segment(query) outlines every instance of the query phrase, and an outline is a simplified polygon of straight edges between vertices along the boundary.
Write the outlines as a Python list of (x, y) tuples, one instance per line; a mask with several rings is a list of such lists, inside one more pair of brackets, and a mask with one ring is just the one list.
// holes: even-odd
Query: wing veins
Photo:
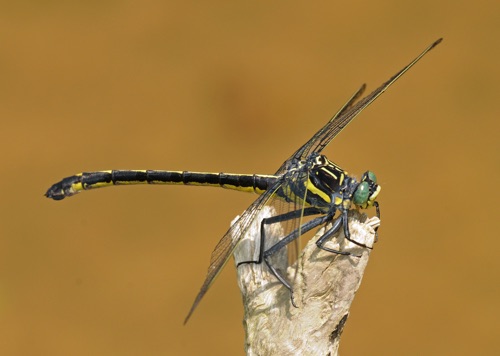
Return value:
[[(272, 199), (276, 192), (284, 184), (291, 184), (283, 181), (291, 163), (302, 160), (309, 156), (311, 152), (319, 153), (360, 113), (373, 102), (427, 53), (442, 41), (442, 37), (429, 46), (411, 62), (376, 89), (362, 99), (358, 101), (366, 87), (364, 83), (332, 118), (309, 140), (303, 145), (287, 160), (281, 166), (275, 174), (281, 177), (269, 190), (258, 198), (238, 219), (225, 234), (212, 252), (209, 266), (206, 278), (184, 322), (186, 323), (218, 275), (229, 259), (236, 246), (243, 238), (258, 212)], [(293, 203), (297, 206), (297, 200)]]
[(201, 300), (204, 296), (221, 271), (232, 255), (232, 253), (238, 244), (244, 237), (255, 217), (261, 210), (272, 198), (276, 192), (282, 185), (282, 180), (278, 180), (266, 193), (257, 198), (231, 226), (218, 243), (211, 254), (210, 263), (207, 274), (198, 294), (195, 299), (189, 312), (185, 319), (184, 324), (186, 324), (189, 319)]
[[(441, 42), (442, 37), (434, 42), (407, 65), (376, 89), (366, 96), (356, 103), (356, 101), (364, 91), (365, 85), (363, 85), (329, 121), (325, 126), (320, 129), (317, 133), (300, 148), (296, 152), (292, 157), (300, 160), (304, 159), (312, 152), (320, 153), (352, 120), (374, 101), (414, 65), (426, 54)], [(287, 167), (283, 164), (279, 171)]]

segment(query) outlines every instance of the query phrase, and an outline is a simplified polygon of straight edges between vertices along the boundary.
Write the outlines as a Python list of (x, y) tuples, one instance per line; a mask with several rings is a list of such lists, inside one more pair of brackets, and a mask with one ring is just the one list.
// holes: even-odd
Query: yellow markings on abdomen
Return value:
[(135, 170), (105, 170), (107, 171), (85, 172), (66, 178), (55, 184), (47, 191), (46, 196), (56, 200), (60, 200), (68, 196), (71, 196), (85, 190), (106, 187), (114, 185), (160, 184), (173, 185), (186, 185), (219, 187), (246, 192), (254, 192), (258, 194), (262, 194), (276, 181), (277, 177), (270, 175), (255, 175), (201, 172), (179, 171)]

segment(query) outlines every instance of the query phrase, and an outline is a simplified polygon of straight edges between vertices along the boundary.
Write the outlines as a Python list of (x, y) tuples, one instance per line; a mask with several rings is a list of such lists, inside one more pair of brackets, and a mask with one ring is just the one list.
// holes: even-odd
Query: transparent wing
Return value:
[(236, 246), (244, 237), (246, 232), (257, 215), (266, 204), (270, 201), (282, 184), (279, 178), (276, 183), (245, 210), (243, 214), (235, 221), (224, 235), (216, 246), (211, 255), (210, 262), (205, 281), (202, 285), (184, 322), (185, 324), (189, 319), (201, 300), (204, 296), (231, 256)]
[[(292, 155), (289, 160), (295, 159), (298, 160), (303, 160), (313, 152), (319, 153), (360, 113), (374, 101), (388, 88), (395, 82), (424, 56), (428, 52), (441, 42), (442, 37), (433, 43), (412, 61), (388, 80), (368, 95), (357, 102), (356, 102), (364, 91), (365, 85), (362, 86), (336, 114), (331, 118), (327, 124), (323, 127), (309, 140)], [(280, 168), (276, 174), (283, 173), (286, 169), (288, 160)]]
[[(211, 255), (210, 263), (205, 280), (200, 289), (184, 322), (186, 324), (192, 314), (202, 299), (232, 255), (236, 247), (245, 237), (248, 230), (264, 206), (272, 206), (277, 216), (293, 211), (298, 211), (299, 213), (295, 218), (277, 222), (281, 225), (281, 229), (271, 228), (264, 226), (266, 233), (264, 249), (267, 249), (290, 232), (299, 227), (302, 219), (303, 200), (305, 197), (305, 192), (302, 193), (305, 186), (304, 181), (307, 180), (307, 173), (304, 169), (299, 169), (284, 175), (268, 190), (264, 194), (257, 198), (231, 226), (216, 246)], [(295, 242), (290, 250), (297, 254), (298, 246)], [(275, 236), (274, 231), (280, 231), (284, 234), (281, 236)], [(245, 258), (251, 260), (256, 256), (250, 255)], [(256, 241), (255, 245), (260, 247), (260, 241)], [(292, 192), (302, 192), (296, 196)], [(288, 251), (288, 249), (283, 249), (283, 253)], [(283, 198), (285, 195), (287, 199)]]
[[(283, 236), (266, 236), (266, 241), (273, 243), (294, 230), (299, 229), (304, 219), (304, 203), (306, 199), (308, 177), (309, 173), (306, 166), (299, 167), (294, 170), (290, 169), (299, 162), (304, 160), (313, 152), (320, 153), (352, 120), (425, 55), (429, 51), (443, 40), (439, 38), (411, 62), (370, 94), (358, 101), (365, 89), (364, 84), (333, 117), (309, 140), (302, 146), (286, 161), (282, 165), (275, 174), (280, 177), (273, 186), (256, 200), (232, 225), (216, 246), (212, 254), (206, 278), (185, 320), (186, 323), (216, 278), (231, 256), (236, 246), (244, 237), (252, 223), (264, 206), (272, 205), (277, 212), (277, 216), (298, 211), (299, 213), (292, 218), (278, 222), (282, 226)], [(294, 241), (294, 249), (298, 249), (298, 244)], [(266, 249), (270, 247), (266, 242)]]

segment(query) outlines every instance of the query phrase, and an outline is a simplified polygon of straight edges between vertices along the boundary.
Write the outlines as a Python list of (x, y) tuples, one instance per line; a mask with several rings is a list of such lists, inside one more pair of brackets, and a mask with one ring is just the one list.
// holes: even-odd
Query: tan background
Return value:
[(363, 114), (327, 148), (326, 155), (352, 173), (375, 170), (382, 185), (382, 224), (380, 237), (345, 330), (341, 348), (343, 355), (442, 355), (499, 354), (500, 242), (495, 227), (499, 211), (499, 14), (498, 2), (419, 1), (337, 2), (256, 2), (116, 1), (69, 2), (59, 1), (11, 1), (0, 4), (0, 147), (1, 151), (0, 294), (0, 354), (5, 355), (152, 355), (187, 354), (239, 355), (243, 354), (242, 307), (231, 262), (186, 327), (181, 324), (204, 277), (210, 253), (233, 217), (252, 202), (253, 196), (222, 190), (184, 187), (120, 187), (86, 193), (58, 203), (41, 196), (54, 181), (80, 171), (135, 168), (271, 173), (299, 146), (327, 121), (363, 81), (373, 90), (438, 37), (446, 40)]

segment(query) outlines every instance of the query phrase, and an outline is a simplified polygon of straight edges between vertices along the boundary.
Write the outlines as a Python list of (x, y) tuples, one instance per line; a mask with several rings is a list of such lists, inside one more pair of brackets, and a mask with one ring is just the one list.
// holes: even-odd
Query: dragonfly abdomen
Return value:
[(145, 170), (109, 170), (107, 171), (86, 172), (65, 178), (51, 187), (45, 195), (55, 200), (60, 200), (86, 190), (116, 185), (155, 184), (180, 185), (211, 186), (234, 190), (249, 192), (254, 192), (260, 195), (267, 190), (269, 186), (276, 182), (277, 177), (272, 175), (246, 174), (216, 173), (181, 171)]

